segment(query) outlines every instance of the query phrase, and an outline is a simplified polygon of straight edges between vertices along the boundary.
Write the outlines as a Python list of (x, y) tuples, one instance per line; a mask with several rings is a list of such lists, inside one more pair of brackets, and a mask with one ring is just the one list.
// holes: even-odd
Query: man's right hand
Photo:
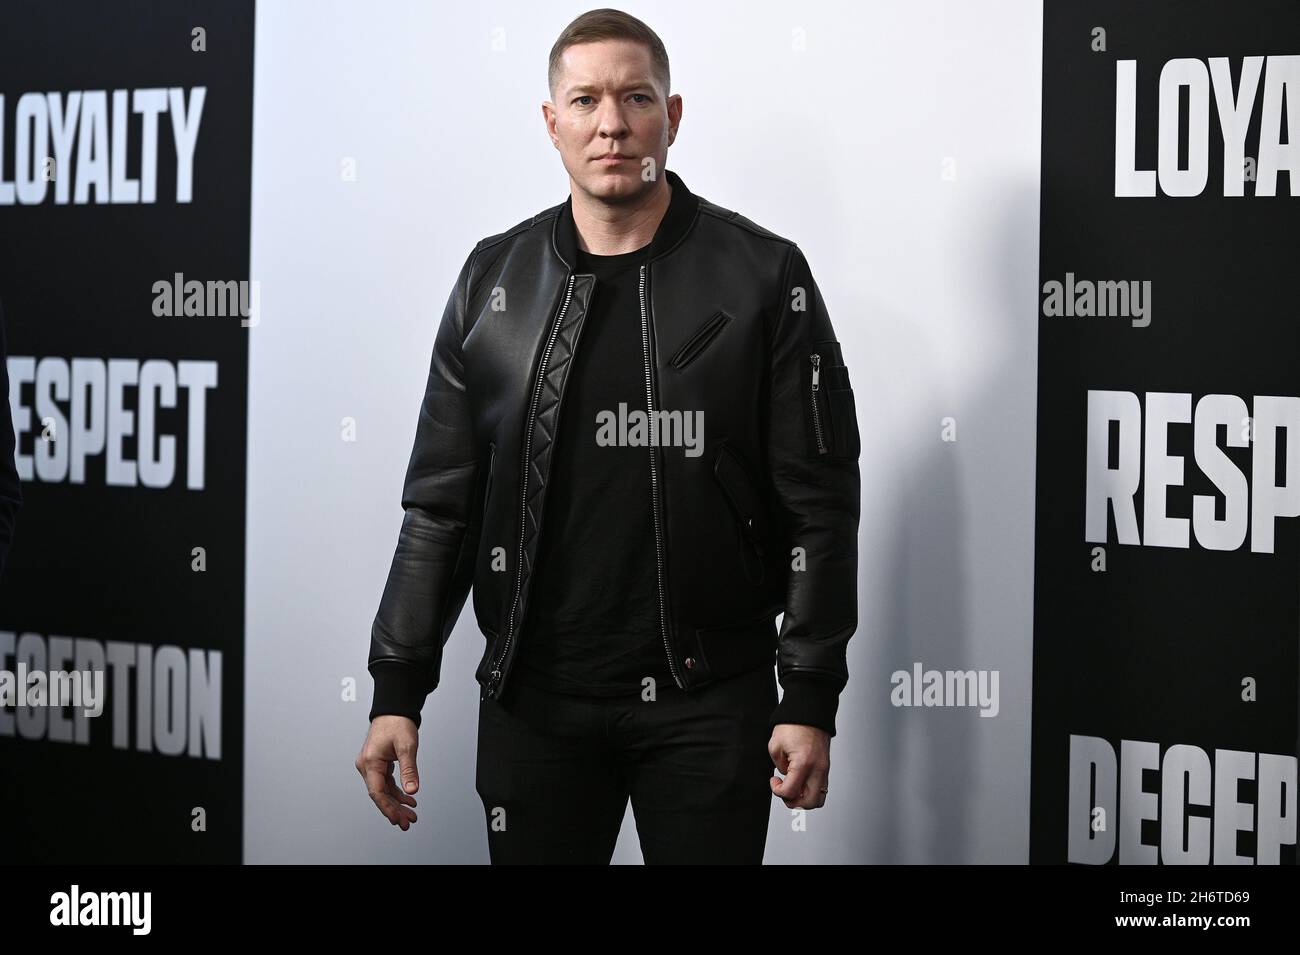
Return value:
[[(380, 715), (373, 719), (366, 739), (354, 765), (363, 778), (370, 796), (379, 810), (390, 822), (405, 831), (418, 819), (412, 808), (417, 804), (412, 794), (418, 791), (419, 784), (416, 762), (418, 730), (414, 721), (407, 717), (396, 715)], [(392, 773), (394, 759), (400, 763), (400, 774), (403, 788), (399, 789)]]

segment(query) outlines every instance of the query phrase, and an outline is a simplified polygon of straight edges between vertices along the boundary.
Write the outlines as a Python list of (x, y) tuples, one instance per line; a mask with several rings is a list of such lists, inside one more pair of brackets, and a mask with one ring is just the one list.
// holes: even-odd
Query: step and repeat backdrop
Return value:
[(1046, 3), (1044, 29), (1032, 769), (1031, 862), (1094, 864), (1295, 864), (1298, 688), (1300, 674), (1300, 321), (1295, 283), (1300, 245), (1300, 6), (1293, 2)]
[[(1295, 864), (1300, 674), (1300, 326), (1294, 282), (1300, 257), (1300, 5), (1290, 2), (1050, 2), (1044, 5), (1035, 562), (1029, 862)], [(0, 594), (0, 842), (6, 862), (240, 862), (243, 837), (246, 513), (249, 329), (259, 322), (259, 288), (250, 278), (254, 1), (8, 3), (0, 32), (0, 291), (8, 342), (9, 399), (24, 501)]]
[(0, 38), (0, 280), (8, 343), (9, 394), (24, 501), (0, 594), (0, 670), (12, 673), (23, 693), (43, 693), (45, 705), (0, 705), (0, 840), (6, 862), (238, 862), (241, 854), (246, 430), (248, 327), (257, 320), (257, 294), (249, 279), (253, 0), (121, 5), (63, 1), (6, 4)]

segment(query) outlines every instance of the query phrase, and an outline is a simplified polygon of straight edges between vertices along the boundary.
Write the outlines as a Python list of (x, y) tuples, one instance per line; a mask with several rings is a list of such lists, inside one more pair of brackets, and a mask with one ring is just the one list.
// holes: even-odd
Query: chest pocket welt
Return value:
[(689, 337), (677, 350), (670, 359), (669, 364), (679, 370), (695, 359), (716, 337), (731, 317), (720, 309)]
[(714, 462), (714, 475), (730, 504), (735, 516), (743, 566), (747, 580), (755, 584), (761, 583), (764, 575), (764, 546), (767, 536), (767, 516), (762, 497), (739, 454), (724, 441), (720, 446)]

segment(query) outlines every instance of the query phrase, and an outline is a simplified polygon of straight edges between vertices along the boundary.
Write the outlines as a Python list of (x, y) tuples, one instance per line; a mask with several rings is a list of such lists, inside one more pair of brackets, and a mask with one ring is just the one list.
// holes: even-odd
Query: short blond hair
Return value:
[(548, 86), (554, 98), (561, 66), (561, 58), (564, 51), (570, 46), (580, 43), (614, 39), (628, 40), (644, 44), (648, 49), (656, 79), (661, 81), (665, 98), (670, 91), (670, 70), (667, 52), (658, 35), (642, 21), (620, 10), (609, 8), (600, 8), (581, 14), (565, 28), (551, 49), (548, 70)]

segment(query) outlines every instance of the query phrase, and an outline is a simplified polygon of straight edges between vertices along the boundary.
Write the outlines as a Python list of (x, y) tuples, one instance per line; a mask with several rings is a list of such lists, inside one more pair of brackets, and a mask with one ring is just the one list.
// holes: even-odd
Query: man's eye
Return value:
[(581, 100), (591, 99), (591, 97), (586, 95), (579, 97), (574, 101), (580, 103)]
[(648, 101), (649, 97), (645, 94), (641, 94), (637, 93), (639, 94), (632, 94), (633, 96), (637, 96), (642, 98), (644, 100)]

